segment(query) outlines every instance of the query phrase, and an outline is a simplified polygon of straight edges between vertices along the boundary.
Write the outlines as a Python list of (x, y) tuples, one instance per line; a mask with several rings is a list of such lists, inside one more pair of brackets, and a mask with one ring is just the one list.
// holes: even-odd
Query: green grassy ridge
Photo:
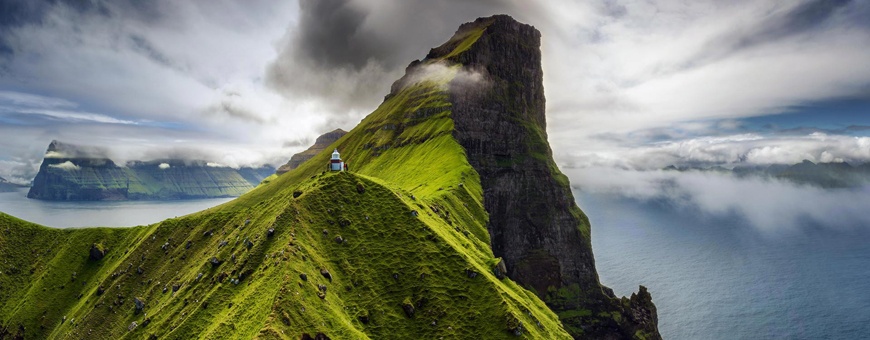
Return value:
[[(193, 333), (205, 338), (235, 338), (266, 337), (297, 338), (303, 332), (323, 332), (334, 338), (396, 338), (468, 335), (475, 334), (491, 338), (514, 337), (506, 331), (507, 318), (515, 317), (528, 326), (527, 336), (537, 338), (564, 338), (556, 316), (530, 294), (508, 280), (498, 281), (488, 270), (489, 264), (456, 249), (439, 235), (449, 226), (432, 224), (438, 214), (422, 213), (414, 217), (401, 194), (362, 176), (344, 173), (325, 175), (282, 190), (286, 193), (266, 202), (239, 201), (220, 208), (170, 220), (151, 227), (118, 230), (138, 232), (126, 241), (138, 243), (128, 254), (112, 247), (108, 263), (84, 263), (103, 270), (88, 277), (84, 297), (63, 310), (68, 323), (59, 324), (60, 313), (47, 314), (47, 328), (56, 325), (48, 338), (138, 338), (167, 328), (166, 338), (189, 338)], [(144, 314), (134, 315), (130, 300), (135, 296), (143, 296), (151, 323), (130, 333), (125, 328), (131, 321), (144, 321)], [(240, 285), (213, 282), (222, 272), (239, 273), (251, 270)], [(428, 301), (419, 307), (415, 318), (407, 318), (401, 308), (403, 300), (420, 301), (424, 297)], [(183, 283), (178, 293), (163, 293), (161, 284), (142, 284), (146, 278), (163, 283)], [(213, 255), (226, 261), (230, 254), (237, 254), (236, 263), (228, 261), (213, 269), (206, 261)], [(40, 315), (40, 305), (12, 312), (13, 316)], [(315, 282), (329, 286), (325, 302), (317, 297)], [(51, 261), (88, 256), (81, 250), (79, 254), (58, 253)], [(90, 241), (107, 241), (98, 234), (76, 244), (85, 250)], [(327, 268), (335, 279), (330, 283), (319, 275), (320, 268)], [(108, 309), (119, 293), (127, 299), (125, 304)], [(74, 268), (56, 268), (58, 278), (66, 278)], [(360, 310), (372, 318), (367, 326), (358, 320)], [(474, 280), (465, 276), (466, 267), (481, 273)], [(300, 288), (298, 273), (308, 273), (308, 279)], [(108, 288), (102, 296), (94, 295), (98, 285)], [(349, 241), (339, 244), (333, 239), (339, 233)], [(275, 227), (275, 236), (266, 238), (265, 229)], [(456, 296), (465, 296), (465, 306), (457, 306)], [(351, 220), (349, 225), (341, 228), (337, 218)], [(39, 233), (57, 233), (52, 229), (35, 227)], [(288, 199), (295, 190), (304, 192), (298, 199)], [(110, 274), (124, 268), (128, 271), (115, 278)], [(255, 245), (248, 250), (243, 239), (251, 239)], [(174, 239), (164, 252), (160, 247), (170, 238)], [(221, 240), (232, 240), (227, 246), (218, 249)], [(193, 282), (200, 271), (205, 274), (199, 282)], [(366, 188), (363, 194), (357, 193), (357, 184)], [(189, 249), (183, 249), (188, 239), (194, 243)], [(142, 275), (134, 273), (139, 266), (145, 269)], [(393, 279), (392, 272), (399, 273), (400, 280)], [(211, 229), (216, 235), (201, 236)], [(45, 279), (38, 278), (35, 291)], [(322, 235), (322, 229), (331, 230), (328, 236)], [(417, 273), (428, 275), (417, 281)], [(442, 327), (430, 326), (433, 320)], [(36, 338), (47, 334), (35, 332)]]
[[(57, 253), (51, 261), (65, 263), (69, 257), (86, 256), (90, 242), (110, 243), (110, 261), (83, 264), (94, 268), (82, 290), (83, 298), (60, 300), (58, 311), (45, 318), (43, 330), (32, 321), (44, 312), (37, 307), (21, 310), (7, 307), (29, 303), (11, 296), (2, 301), (2, 324), (14, 332), (18, 324), (25, 324), (28, 337), (67, 338), (141, 338), (153, 334), (168, 338), (298, 338), (303, 333), (324, 333), (333, 338), (515, 337), (507, 330), (522, 321), (524, 338), (568, 338), (558, 319), (536, 296), (508, 279), (498, 280), (491, 271), (497, 261), (490, 251), (479, 177), (466, 160), (463, 148), (452, 138), (453, 123), (443, 89), (451, 74), (408, 87), (388, 99), (355, 129), (326, 150), (339, 147), (354, 173), (323, 173), (330, 152), (323, 152), (293, 171), (270, 179), (242, 197), (215, 208), (150, 226), (122, 230), (117, 241), (104, 240), (107, 236), (94, 235), (64, 253)], [(146, 306), (143, 314), (134, 314), (133, 297), (142, 297)], [(417, 305), (414, 317), (409, 319), (401, 307), (406, 302)], [(79, 268), (58, 267), (52, 271), (59, 278)], [(45, 277), (31, 277), (30, 287), (45, 286)], [(326, 299), (317, 297), (317, 284), (327, 285)], [(322, 267), (334, 275), (331, 284), (318, 273)], [(128, 332), (131, 322), (143, 323), (148, 318), (149, 324)], [(48, 235), (59, 231), (40, 227), (36, 233)], [(215, 268), (207, 262), (212, 256), (223, 262)], [(91, 228), (63, 232), (85, 235)], [(95, 295), (99, 285), (107, 290), (102, 296)], [(267, 228), (275, 228), (275, 236), (266, 237)], [(334, 241), (339, 234), (347, 240), (344, 244)], [(307, 273), (308, 281), (301, 281), (299, 273)], [(178, 292), (172, 292), (172, 284), (181, 284)], [(368, 324), (359, 320), (362, 314), (369, 317)], [(466, 269), (479, 274), (469, 279)], [(242, 277), (239, 286), (228, 281)], [(67, 323), (61, 323), (62, 314), (68, 317)], [(243, 240), (251, 240), (250, 250)]]
[[(117, 229), (113, 228), (53, 229), (40, 226), (0, 213), (0, 230), (4, 230), (0, 238), (0, 253), (3, 257), (0, 281), (0, 324), (27, 324), (27, 334), (32, 335), (54, 328), (82, 298), (78, 296), (87, 294), (89, 288), (102, 274), (104, 268), (119, 265), (124, 252), (132, 246), (136, 239), (148, 231), (143, 227)], [(97, 263), (88, 259), (90, 246), (96, 242), (109, 249), (107, 256)]]

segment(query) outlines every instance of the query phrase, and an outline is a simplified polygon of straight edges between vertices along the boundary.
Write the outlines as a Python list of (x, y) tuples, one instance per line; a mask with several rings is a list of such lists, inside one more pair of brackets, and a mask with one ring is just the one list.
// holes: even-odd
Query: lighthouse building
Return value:
[(342, 171), (346, 170), (346, 167), (345, 162), (343, 162), (337, 149), (335, 149), (330, 160), (328, 164), (328, 170), (331, 171)]

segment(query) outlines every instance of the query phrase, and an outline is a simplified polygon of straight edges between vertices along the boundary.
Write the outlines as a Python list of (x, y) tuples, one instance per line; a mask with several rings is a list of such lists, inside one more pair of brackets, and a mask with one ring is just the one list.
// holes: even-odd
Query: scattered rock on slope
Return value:
[(95, 243), (94, 243), (90, 249), (89, 253), (89, 257), (91, 260), (98, 261), (102, 259), (106, 254), (107, 250), (101, 245), (103, 244)]

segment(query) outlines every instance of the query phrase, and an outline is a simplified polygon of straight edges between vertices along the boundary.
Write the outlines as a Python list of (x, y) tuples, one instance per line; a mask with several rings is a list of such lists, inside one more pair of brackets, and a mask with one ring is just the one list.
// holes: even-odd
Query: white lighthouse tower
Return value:
[(344, 171), (346, 168), (345, 164), (341, 159), (340, 154), (337, 149), (335, 149), (328, 165), (328, 170), (333, 171)]

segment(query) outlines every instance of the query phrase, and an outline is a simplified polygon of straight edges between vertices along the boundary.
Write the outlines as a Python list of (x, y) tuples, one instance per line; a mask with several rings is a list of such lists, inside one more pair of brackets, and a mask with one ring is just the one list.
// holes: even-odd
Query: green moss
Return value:
[(458, 41), (455, 48), (448, 54), (441, 59), (449, 59), (457, 56), (468, 50), (482, 35), (486, 29), (486, 26), (483, 26), (470, 30), (463, 35), (453, 38)]

